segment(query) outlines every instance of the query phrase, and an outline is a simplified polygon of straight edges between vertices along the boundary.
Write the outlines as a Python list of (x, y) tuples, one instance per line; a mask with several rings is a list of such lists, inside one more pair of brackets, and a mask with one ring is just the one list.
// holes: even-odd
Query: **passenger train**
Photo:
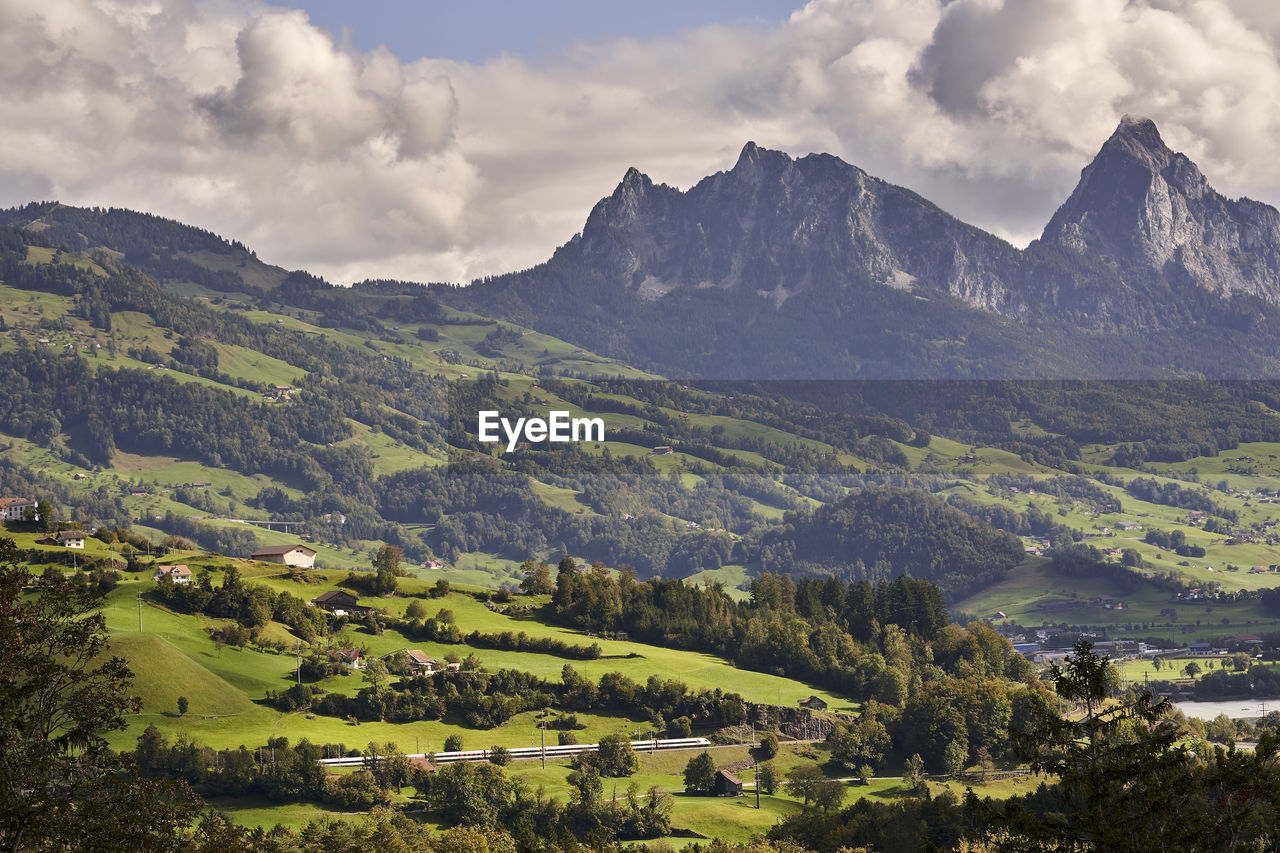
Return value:
[[(598, 751), (598, 743), (512, 748), (507, 751), (512, 759), (558, 758), (568, 757), (583, 752)], [(636, 752), (649, 752), (661, 750), (687, 749), (710, 746), (711, 742), (705, 738), (677, 738), (654, 740), (634, 740), (629, 743)], [(489, 759), (491, 750), (484, 749), (443, 752), (439, 752), (429, 755), (408, 755), (409, 758), (430, 758), (436, 765), (461, 761), (481, 761)], [(320, 764), (332, 767), (343, 767), (362, 766), (366, 759), (361, 756), (320, 759)]]

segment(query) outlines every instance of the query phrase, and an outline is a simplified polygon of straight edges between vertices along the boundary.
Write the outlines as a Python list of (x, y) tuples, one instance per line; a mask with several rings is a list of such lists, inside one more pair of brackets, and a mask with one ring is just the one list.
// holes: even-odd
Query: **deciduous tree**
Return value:
[(689, 760), (684, 771), (684, 783), (686, 791), (697, 793), (710, 793), (713, 789), (716, 770), (714, 762), (709, 752), (705, 751)]

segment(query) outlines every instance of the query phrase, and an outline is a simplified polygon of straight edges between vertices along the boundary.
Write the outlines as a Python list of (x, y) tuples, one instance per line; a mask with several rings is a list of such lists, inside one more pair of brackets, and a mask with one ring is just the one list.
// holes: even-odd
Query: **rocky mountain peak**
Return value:
[(598, 202), (591, 212), (584, 227), (584, 234), (610, 227), (623, 229), (650, 216), (649, 208), (656, 204), (661, 208), (662, 191), (673, 193), (678, 192), (665, 185), (655, 185), (653, 180), (633, 166), (628, 169), (612, 194)]
[(735, 183), (743, 183), (756, 186), (782, 178), (789, 174), (795, 163), (790, 156), (781, 151), (764, 148), (753, 142), (747, 142), (733, 168), (726, 175)]
[(748, 141), (744, 146), (734, 167), (734, 171), (758, 168), (765, 166), (781, 166), (792, 163), (791, 157), (784, 152), (761, 147), (752, 141)]
[(1121, 155), (1129, 157), (1144, 165), (1153, 172), (1159, 171), (1169, 166), (1176, 155), (1164, 142), (1154, 121), (1145, 117), (1137, 117), (1126, 114), (1121, 120), (1117, 128), (1103, 146), (1097, 157)]
[(1080, 182), (1046, 227), (1042, 240), (1081, 254), (1095, 253), (1117, 270), (1173, 284), (1191, 283), (1220, 294), (1243, 292), (1280, 304), (1280, 216), (1273, 207), (1243, 199), (1235, 202), (1216, 192), (1193, 161), (1165, 145), (1153, 120), (1125, 116), (1091, 163), (1082, 170)]
[(638, 170), (635, 166), (628, 168), (623, 178), (615, 192), (615, 196), (616, 194), (628, 191), (642, 191), (653, 185), (652, 180), (646, 175)]

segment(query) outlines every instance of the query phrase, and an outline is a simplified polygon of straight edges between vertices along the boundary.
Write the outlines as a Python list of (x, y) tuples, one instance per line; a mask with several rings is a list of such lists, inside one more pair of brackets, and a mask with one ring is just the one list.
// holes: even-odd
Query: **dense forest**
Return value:
[(998, 531), (936, 497), (919, 491), (871, 486), (836, 503), (827, 504), (810, 513), (795, 512), (784, 516), (782, 527), (769, 530), (761, 537), (759, 559), (763, 569), (834, 575), (846, 580), (883, 579), (899, 574), (931, 580), (950, 596), (961, 597), (968, 592), (991, 584), (1024, 558), (1024, 549), (1016, 536)]

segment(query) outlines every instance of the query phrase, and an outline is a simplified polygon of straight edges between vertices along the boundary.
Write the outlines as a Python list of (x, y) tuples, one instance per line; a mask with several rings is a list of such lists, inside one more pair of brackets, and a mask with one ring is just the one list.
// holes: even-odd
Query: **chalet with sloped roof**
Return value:
[(83, 531), (75, 530), (70, 531), (59, 531), (56, 535), (57, 540), (63, 547), (84, 549), (85, 545), (86, 535)]
[(176, 585), (188, 585), (192, 582), (193, 573), (187, 565), (177, 565), (159, 566), (153, 574), (153, 581), (160, 582), (166, 575)]
[(420, 650), (412, 649), (406, 651), (411, 666), (416, 672), (423, 673), (430, 673), (438, 671), (442, 668), (440, 662), (430, 657), (424, 652)]
[(302, 544), (281, 546), (271, 546), (258, 549), (251, 555), (252, 559), (295, 567), (306, 568), (313, 568), (317, 551)]
[(368, 609), (359, 605), (357, 597), (344, 590), (330, 590), (310, 600), (312, 605), (338, 615), (344, 615), (350, 613), (363, 612)]
[(353, 669), (361, 669), (364, 659), (362, 651), (357, 648), (344, 648), (340, 649), (331, 649), (326, 653), (329, 660), (343, 665)]

